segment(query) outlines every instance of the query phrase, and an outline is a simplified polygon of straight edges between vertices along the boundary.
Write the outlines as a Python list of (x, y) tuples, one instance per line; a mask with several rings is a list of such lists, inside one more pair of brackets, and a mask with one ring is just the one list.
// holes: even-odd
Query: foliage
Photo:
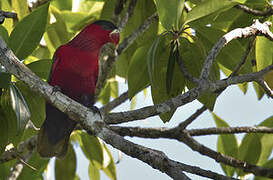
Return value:
[[(254, 9), (265, 11), (269, 5), (267, 0), (254, 1), (250, 0), (187, 0), (175, 0), (171, 1), (161, 0), (148, 1), (144, 0), (138, 0), (133, 13), (121, 34), (121, 42), (150, 16), (156, 11), (160, 19), (155, 23), (143, 34), (139, 36), (133, 44), (120, 55), (108, 80), (98, 99), (104, 105), (108, 103), (110, 99), (118, 97), (118, 84), (115, 78), (117, 74), (128, 82), (129, 98), (134, 100), (136, 95), (150, 86), (154, 104), (158, 104), (175, 97), (188, 90), (197, 86), (187, 79), (181, 71), (177, 62), (182, 61), (188, 72), (195, 77), (199, 78), (204, 61), (211, 49), (223, 35), (233, 29), (250, 25), (254, 18), (264, 21), (273, 21), (272, 17), (250, 15), (234, 6), (239, 4), (246, 5)], [(46, 80), (51, 63), (51, 57), (59, 46), (67, 42), (87, 24), (97, 19), (111, 19), (117, 1), (103, 0), (82, 0), (77, 11), (72, 12), (73, 0), (56, 0), (29, 10), (27, 0), (0, 0), (0, 8), (6, 11), (15, 11), (18, 15), (18, 20), (7, 19), (0, 27), (0, 35), (7, 43), (17, 57), (42, 79)], [(0, 86), (1, 90), (0, 101), (0, 155), (4, 152), (6, 146), (11, 143), (15, 146), (20, 142), (32, 136), (25, 127), (29, 119), (35, 126), (40, 127), (45, 117), (44, 99), (33, 92), (25, 85), (10, 74), (0, 68)], [(273, 147), (271, 134), (246, 134), (239, 145), (235, 135), (220, 135), (217, 144), (218, 152), (250, 163), (273, 167), (273, 163), (269, 158)], [(79, 144), (89, 162), (89, 174), (91, 179), (100, 179), (100, 169), (111, 179), (116, 179), (116, 167), (111, 154), (106, 145), (99, 139), (80, 131), (74, 131), (71, 138), (72, 144)], [(210, 81), (220, 80), (220, 70), (229, 76), (235, 68), (245, 51), (249, 43), (249, 39), (239, 39), (231, 42), (223, 49), (217, 57), (210, 74)], [(244, 74), (258, 71), (272, 64), (273, 58), (273, 42), (264, 37), (257, 37), (253, 48), (246, 62), (238, 74)], [(64, 159), (55, 161), (55, 179), (78, 179), (75, 171), (77, 158), (74, 147), (70, 144), (68, 153)], [(35, 151), (29, 162), (38, 169), (33, 175), (28, 170), (24, 170), (19, 178), (24, 179), (42, 178), (42, 174), (46, 171), (48, 161), (40, 158)], [(218, 94), (209, 92), (197, 99), (212, 111), (214, 107)], [(224, 173), (229, 176), (245, 176), (245, 172), (226, 165), (221, 164)], [(214, 119), (217, 127), (229, 127), (228, 123), (213, 113)], [(163, 122), (170, 121), (176, 109), (159, 115)], [(273, 73), (268, 73), (264, 78), (268, 85), (273, 89)], [(11, 161), (5, 165), (0, 165), (0, 172), (5, 172), (17, 162)], [(253, 83), (259, 100), (263, 97), (264, 93), (260, 86)], [(272, 126), (272, 117), (259, 124), (265, 126)], [(129, 1), (127, 1), (120, 16), (125, 17), (125, 12), (129, 5)], [(239, 85), (243, 92), (247, 93), (247, 83)], [(0, 179), (5, 179), (8, 173), (2, 173)], [(256, 59), (256, 63), (250, 64), (252, 59)]]

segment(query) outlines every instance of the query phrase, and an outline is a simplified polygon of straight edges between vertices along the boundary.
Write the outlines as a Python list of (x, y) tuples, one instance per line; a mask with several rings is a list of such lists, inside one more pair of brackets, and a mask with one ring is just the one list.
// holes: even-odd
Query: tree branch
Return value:
[(27, 85), (34, 91), (38, 93), (44, 97), (47, 101), (57, 107), (61, 111), (65, 113), (72, 119), (80, 123), (85, 130), (91, 134), (99, 137), (106, 142), (119, 149), (130, 156), (137, 158), (145, 162), (155, 168), (167, 174), (175, 179), (181, 178), (188, 179), (183, 172), (186, 168), (182, 164), (168, 159), (164, 154), (139, 145), (136, 145), (111, 131), (104, 123), (101, 117), (98, 113), (94, 112), (59, 92), (54, 91), (52, 87), (39, 78), (33, 73), (23, 64), (19, 60), (7, 46), (3, 39), (0, 36), (0, 63), (5, 66), (6, 70), (13, 74)]
[(198, 152), (203, 155), (207, 156), (217, 161), (233, 167), (242, 169), (246, 172), (250, 172), (256, 175), (266, 177), (273, 177), (273, 168), (265, 168), (254, 165), (241, 161), (229, 156), (223, 155), (199, 143), (191, 137), (191, 134), (198, 136), (201, 135), (222, 134), (237, 133), (273, 133), (273, 128), (261, 127), (246, 127), (224, 128), (213, 128), (193, 130), (184, 130), (178, 127), (169, 129), (170, 128), (151, 128), (129, 127), (125, 127), (111, 126), (112, 130), (123, 136), (151, 138), (162, 138), (175, 139), (186, 144), (193, 150)]
[(240, 38), (244, 38), (252, 36), (260, 35), (264, 35), (265, 36), (271, 40), (273, 40), (273, 35), (269, 28), (272, 24), (270, 22), (266, 22), (262, 24), (257, 20), (255, 20), (253, 24), (249, 27), (243, 28), (238, 28), (231, 31), (224, 35), (213, 47), (206, 59), (203, 68), (201, 72), (200, 79), (203, 80), (207, 81), (210, 73), (211, 67), (217, 55), (219, 54), (220, 50), (232, 40)]
[(266, 11), (263, 11), (252, 9), (244, 5), (240, 4), (239, 4), (235, 6), (234, 7), (241, 10), (242, 10), (247, 13), (250, 14), (258, 16), (269, 16), (273, 15), (273, 9), (272, 7), (268, 7)]
[(119, 28), (122, 29), (125, 27), (129, 19), (132, 15), (135, 7), (136, 5), (137, 0), (131, 0), (129, 4), (128, 9), (125, 15), (119, 24)]
[(256, 80), (256, 81), (265, 92), (269, 97), (273, 98), (273, 92), (266, 82), (261, 78), (261, 79)]
[(129, 96), (128, 95), (128, 91), (126, 91), (117, 98), (110, 102), (104, 106), (100, 108), (100, 110), (101, 114), (105, 114), (112, 110), (113, 109), (121, 104), (127, 100), (128, 100)]
[(1, 10), (0, 11), (0, 17), (8, 18), (17, 19), (18, 19), (17, 16), (17, 14), (13, 12), (9, 12)]

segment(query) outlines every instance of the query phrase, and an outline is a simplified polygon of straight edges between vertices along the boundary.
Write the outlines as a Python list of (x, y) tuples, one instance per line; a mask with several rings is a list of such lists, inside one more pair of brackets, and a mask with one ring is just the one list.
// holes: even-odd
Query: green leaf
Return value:
[[(237, 158), (238, 152), (238, 146), (236, 138), (234, 134), (229, 134), (231, 135), (220, 135), (218, 136), (217, 147), (217, 151), (225, 155), (231, 156), (235, 158)], [(213, 117), (217, 127), (229, 127), (229, 125), (222, 119), (212, 112)], [(234, 174), (235, 170), (233, 167), (225, 165), (221, 163), (221, 166), (226, 175), (232, 177)]]
[[(273, 42), (267, 39), (266, 37), (258, 36), (256, 40), (256, 55), (257, 71), (259, 71), (272, 64), (273, 60)], [(264, 79), (267, 83), (270, 88), (273, 89), (273, 74), (270, 70), (264, 77)]]
[(49, 3), (46, 3), (46, 4), (42, 6), (21, 20), (15, 27), (10, 36), (9, 41), (9, 46), (20, 60), (24, 59), (34, 51), (39, 43), (45, 31), (45, 28), (47, 23), (48, 11)]
[[(258, 134), (246, 134), (243, 139), (239, 147), (238, 155), (238, 159), (244, 161), (245, 161), (251, 164), (255, 164), (258, 162), (262, 149), (261, 149), (262, 147), (260, 139)], [(240, 170), (237, 172), (238, 176), (243, 176), (241, 175), (247, 174), (241, 170)]]
[(46, 115), (45, 114), (45, 99), (35, 92), (34, 92), (26, 85), (23, 82), (19, 81), (20, 82), (16, 82), (16, 85), (20, 90), (24, 97), (29, 109), (31, 116), (30, 118), (33, 123), (36, 127), (41, 127)]
[(161, 23), (166, 30), (171, 30), (173, 26), (176, 29), (180, 28), (179, 27), (179, 21), (181, 17), (182, 12), (184, 7), (184, 0), (173, 0), (169, 1), (163, 0), (154, 0), (156, 4), (157, 10), (159, 17), (159, 19)]
[(85, 12), (77, 12), (65, 11), (61, 11), (61, 16), (62, 16), (64, 21), (66, 24), (68, 31), (73, 33), (74, 32), (81, 30), (82, 28), (92, 21), (94, 21), (96, 17), (94, 14), (90, 14)]
[(115, 163), (113, 158), (109, 150), (105, 144), (103, 144), (104, 148), (104, 151), (107, 151), (103, 153), (105, 154), (103, 155), (105, 155), (108, 157), (106, 158), (104, 157), (104, 161), (106, 161), (106, 159), (108, 160), (108, 161), (104, 163), (104, 168), (102, 169), (107, 176), (112, 180), (116, 180), (117, 179)]
[[(3, 24), (2, 24), (7, 30), (9, 34), (12, 30), (13, 28), (13, 19), (11, 18), (5, 18), (5, 20)], [(1, 5), (1, 10), (6, 11), (12, 11), (11, 4), (10, 6), (10, 1), (8, 0), (2, 0), (0, 1)]]
[(82, 132), (81, 134), (80, 132), (81, 140), (80, 145), (85, 155), (97, 168), (101, 169), (103, 166), (103, 147), (98, 138), (94, 136), (89, 135), (86, 133)]
[(23, 96), (20, 91), (15, 84), (11, 84), (10, 89), (10, 94), (12, 107), (15, 113), (16, 113), (17, 121), (17, 129), (18, 133), (22, 132), (24, 130), (25, 126), (29, 120), (30, 118), (30, 112), (27, 104)]
[(178, 46), (174, 41), (173, 43), (172, 41), (171, 46), (169, 57), (167, 69), (166, 82), (166, 86), (167, 94), (169, 94), (171, 90), (173, 76), (176, 59), (178, 58), (179, 51), (178, 50)]
[(69, 143), (68, 150), (68, 151), (66, 155), (61, 159), (56, 158), (55, 163), (55, 179), (58, 180), (74, 180), (74, 178), (76, 174), (76, 154), (72, 145), (70, 144)]
[(129, 97), (130, 99), (136, 95), (139, 92), (145, 88), (150, 84), (149, 77), (146, 60), (146, 56), (149, 49), (147, 45), (138, 48), (133, 55), (131, 60), (130, 63), (128, 71), (128, 87)]
[[(262, 163), (262, 167), (271, 168), (273, 168), (273, 159), (271, 159), (267, 161), (263, 164)], [(272, 178), (268, 178), (257, 176), (255, 176), (254, 180), (272, 180)]]
[(39, 77), (43, 79), (48, 79), (50, 69), (51, 69), (52, 60), (48, 59), (43, 59), (27, 64), (26, 66)]
[(111, 80), (113, 81), (110, 81), (111, 95), (111, 97), (116, 98), (117, 98), (119, 94), (118, 95), (119, 91), (118, 86), (118, 82), (115, 80)]
[(52, 5), (56, 7), (60, 10), (72, 10), (72, 0), (55, 0), (51, 2)]
[[(271, 134), (257, 134), (260, 136), (262, 149), (261, 154), (259, 160), (257, 164), (260, 165), (264, 164), (268, 159), (270, 156), (272, 152), (273, 147), (273, 143), (272, 141), (273, 135)], [(273, 126), (273, 117), (271, 116), (259, 124), (259, 126), (264, 126), (272, 128)]]
[(8, 38), (9, 38), (8, 32), (4, 26), (0, 25), (0, 35), (6, 43), (8, 42)]
[[(160, 36), (156, 38), (153, 44), (149, 50), (147, 56), (147, 64), (151, 85), (152, 98), (155, 105), (164, 102), (169, 99), (173, 97), (175, 97), (181, 93), (185, 86), (185, 80), (182, 75), (178, 67), (177, 63), (175, 63), (174, 73), (173, 77), (171, 90), (169, 94), (167, 93), (166, 84), (167, 68), (169, 55), (170, 53), (170, 44), (172, 37), (169, 35), (163, 35), (165, 36)], [(169, 121), (173, 114), (175, 110), (172, 111), (167, 113), (160, 114), (160, 118), (161, 118), (163, 122), (165, 122)]]
[(88, 168), (88, 172), (90, 180), (100, 180), (100, 173), (98, 168), (94, 165), (92, 161), (90, 161), (89, 164)]
[[(9, 127), (8, 123), (9, 123), (5, 117), (4, 109), (0, 103), (0, 157), (4, 151), (7, 144), (8, 144), (9, 136)], [(1, 176), (0, 177), (2, 180)], [(0, 171), (1, 173), (1, 169)]]
[(188, 14), (185, 21), (184, 25), (201, 18), (209, 15), (216, 12), (221, 10), (230, 8), (234, 5), (237, 4), (229, 0), (221, 0), (223, 1), (215, 0), (206, 0), (199, 4), (194, 7)]
[(13, 167), (16, 162), (19, 162), (17, 161), (19, 160), (16, 159), (3, 163), (0, 164), (0, 179), (3, 180), (1, 179), (5, 180), (9, 178), (8, 177), (10, 176), (10, 171), (12, 167)]
[(27, 0), (11, 0), (13, 10), (17, 13), (17, 16), (19, 20), (20, 20), (28, 14), (29, 14), (28, 4)]
[(33, 56), (39, 59), (51, 59), (51, 55), (49, 50), (48, 47), (40, 46), (32, 53), (32, 57)]
[(57, 21), (53, 23), (48, 25), (44, 37), (50, 51), (53, 54), (57, 48), (63, 44), (68, 42), (70, 39), (70, 35), (67, 30), (66, 25), (63, 19), (59, 10), (53, 6), (50, 6), (50, 9), (56, 20)]
[(11, 74), (6, 72), (0, 72), (0, 88), (8, 88), (10, 85), (11, 78)]
[(110, 100), (111, 95), (111, 91), (110, 82), (107, 81), (105, 85), (105, 86), (101, 92), (99, 96), (99, 100), (103, 105), (107, 104)]

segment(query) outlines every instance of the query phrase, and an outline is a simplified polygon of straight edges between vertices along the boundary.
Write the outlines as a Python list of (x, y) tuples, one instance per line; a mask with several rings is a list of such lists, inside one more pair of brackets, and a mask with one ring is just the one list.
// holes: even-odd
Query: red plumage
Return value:
[[(48, 82), (50, 85), (59, 87), (63, 93), (78, 102), (88, 107), (94, 106), (94, 95), (99, 69), (99, 55), (101, 47), (105, 44), (111, 42), (117, 45), (119, 41), (119, 33), (114, 32), (117, 28), (115, 25), (108, 21), (99, 20), (93, 23), (84, 28), (76, 37), (66, 44), (59, 47), (54, 54), (53, 62)], [(38, 137), (38, 151), (42, 157), (62, 156), (66, 154), (70, 135), (74, 128), (76, 123), (68, 118), (69, 117), (47, 102), (46, 107), (46, 119), (40, 130)]]

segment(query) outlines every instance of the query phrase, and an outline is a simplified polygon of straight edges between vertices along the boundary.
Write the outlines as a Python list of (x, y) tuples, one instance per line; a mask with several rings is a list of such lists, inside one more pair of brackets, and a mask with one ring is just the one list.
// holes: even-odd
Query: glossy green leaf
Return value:
[(44, 32), (45, 32), (45, 28), (47, 23), (48, 11), (49, 3), (46, 3), (46, 4), (42, 6), (21, 20), (15, 27), (10, 36), (9, 41), (9, 46), (20, 60), (22, 60), (32, 53), (36, 48), (38, 44), (39, 44)]
[(103, 167), (103, 147), (98, 138), (94, 136), (88, 135), (87, 133), (81, 132), (83, 133), (80, 133), (81, 138), (81, 142), (80, 145), (86, 157), (91, 161), (92, 161), (95, 166), (100, 169)]
[(0, 88), (8, 88), (10, 85), (11, 78), (11, 74), (6, 72), (0, 72)]
[(169, 1), (163, 0), (154, 0), (156, 4), (157, 10), (159, 16), (159, 20), (165, 29), (170, 30), (174, 27), (176, 29), (178, 29), (179, 23), (184, 6), (184, 0), (173, 0)]
[(3, 180), (1, 179), (5, 180), (8, 179), (8, 178), (10, 174), (10, 170), (18, 160), (16, 159), (3, 163), (0, 164), (0, 179)]
[[(220, 135), (218, 136), (217, 147), (217, 151), (225, 155), (231, 156), (235, 158), (237, 158), (238, 152), (238, 146), (236, 138), (234, 134), (230, 134), (228, 135)], [(227, 123), (222, 119), (215, 114), (213, 112), (212, 114), (217, 127), (229, 127), (228, 123)], [(232, 167), (225, 165), (221, 163), (221, 166), (226, 175), (232, 177), (235, 171), (236, 170)]]
[(71, 0), (53, 0), (51, 4), (56, 7), (60, 10), (72, 10), (72, 5), (73, 1)]
[(111, 97), (116, 98), (119, 96), (118, 82), (115, 80), (111, 81), (110, 81), (111, 95)]
[(66, 155), (61, 159), (56, 158), (55, 163), (55, 179), (58, 180), (74, 180), (75, 174), (76, 176), (76, 154), (74, 149), (72, 145), (70, 144), (69, 143), (68, 150), (68, 151)]
[(24, 130), (25, 126), (29, 120), (30, 118), (30, 112), (27, 104), (21, 92), (15, 84), (11, 84), (10, 89), (10, 93), (12, 108), (14, 111), (16, 115), (17, 119), (17, 129), (18, 133), (22, 132)]
[[(156, 38), (153, 44), (149, 50), (147, 56), (147, 65), (150, 79), (152, 88), (151, 86), (152, 97), (154, 104), (158, 104), (164, 102), (169, 99), (173, 97), (175, 97), (181, 93), (185, 86), (185, 80), (183, 77), (181, 72), (178, 67), (177, 63), (175, 63), (175, 65), (173, 77), (171, 90), (169, 94), (167, 93), (166, 84), (167, 69), (168, 63), (168, 59), (170, 52), (170, 45), (171, 37), (170, 35), (166, 35), (164, 36), (160, 36)], [(160, 118), (165, 122), (169, 121), (172, 116), (174, 112), (175, 111), (171, 111), (171, 112), (160, 114)]]
[[(261, 154), (259, 160), (257, 164), (260, 165), (262, 165), (267, 161), (271, 154), (273, 149), (273, 144), (272, 140), (273, 136), (272, 134), (259, 134), (262, 148)], [(271, 116), (259, 124), (259, 126), (264, 126), (272, 128), (273, 126), (273, 117)]]
[(75, 32), (80, 30), (86, 25), (92, 21), (94, 21), (96, 17), (95, 18), (94, 14), (90, 14), (85, 12), (77, 12), (65, 11), (61, 11), (61, 15), (63, 18), (64, 22), (65, 22), (69, 32)]
[(40, 46), (32, 53), (32, 57), (33, 56), (39, 59), (51, 59), (51, 55), (49, 50), (48, 47)]
[(53, 54), (57, 48), (63, 44), (68, 42), (70, 39), (70, 35), (67, 30), (66, 25), (63, 19), (59, 10), (53, 6), (51, 6), (50, 9), (56, 20), (57, 21), (53, 23), (48, 25), (44, 37), (49, 50)]
[(9, 38), (8, 32), (4, 26), (0, 25), (0, 35), (2, 39), (3, 37), (3, 40), (7, 43), (8, 42), (8, 38)]
[[(273, 42), (266, 38), (267, 37), (262, 37), (258, 36), (256, 39), (256, 55), (257, 71), (259, 71), (272, 64), (273, 60)], [(272, 72), (268, 72), (264, 77), (264, 79), (267, 83), (270, 88), (273, 89), (273, 74)]]
[[(256, 164), (258, 161), (262, 150), (261, 147), (261, 141), (258, 134), (246, 134), (243, 139), (239, 147), (238, 155), (238, 159), (244, 161), (245, 161), (251, 164)], [(243, 174), (247, 174), (241, 170), (238, 170), (237, 174), (240, 176), (245, 175)]]
[(104, 151), (107, 151), (103, 153), (105, 154), (104, 155), (108, 156), (106, 157), (108, 158), (104, 158), (104, 161), (106, 161), (106, 159), (108, 159), (108, 163), (105, 162), (104, 165), (104, 168), (102, 169), (107, 176), (112, 180), (116, 180), (117, 178), (116, 172), (116, 168), (114, 160), (109, 150), (105, 144), (103, 144), (104, 148)]
[(92, 161), (90, 161), (89, 164), (88, 168), (88, 172), (90, 180), (100, 180), (100, 173), (98, 168), (94, 165)]
[(101, 92), (99, 96), (99, 100), (103, 105), (107, 104), (110, 100), (111, 95), (111, 91), (110, 82), (106, 82), (105, 86)]
[(19, 180), (38, 179), (36, 180), (40, 179), (42, 180), (43, 178), (43, 174), (49, 162), (49, 159), (41, 158), (37, 151), (35, 149), (35, 151), (28, 162), (31, 166), (35, 167), (36, 169), (35, 171), (29, 168), (23, 168), (23, 169), (18, 179)]
[(43, 59), (27, 64), (26, 66), (39, 77), (43, 79), (47, 79), (49, 75), (49, 72), (51, 68), (52, 60), (48, 59)]
[[(12, 31), (13, 27), (13, 19), (11, 18), (5, 18), (5, 20), (3, 24), (2, 25), (6, 28), (9, 33)], [(1, 5), (1, 10), (8, 11), (12, 11), (11, 4), (10, 6), (10, 1), (8, 0), (2, 0), (0, 1)]]
[[(9, 127), (8, 123), (9, 123), (6, 118), (5, 116), (4, 109), (0, 103), (0, 157), (4, 151), (7, 144), (8, 144), (9, 134)], [(1, 180), (1, 175), (0, 178)], [(1, 169), (0, 171), (1, 173)]]
[[(26, 85), (22, 82), (20, 81), (16, 83), (16, 85), (20, 90), (28, 106), (31, 116), (30, 118), (36, 127), (41, 127), (42, 124), (45, 118), (45, 99), (39, 95), (35, 92), (34, 92)], [(37, 113), (38, 112), (40, 113)]]
[(187, 16), (184, 24), (188, 24), (188, 23), (196, 20), (209, 15), (218, 11), (225, 9), (231, 8), (235, 3), (229, 0), (221, 0), (223, 1), (215, 0), (207, 0), (197, 5), (189, 12)]
[(149, 77), (146, 60), (146, 56), (149, 49), (149, 47), (147, 46), (143, 46), (139, 48), (138, 48), (132, 57), (132, 58), (130, 62), (128, 73), (128, 87), (129, 97), (130, 99), (136, 95), (139, 92), (149, 85), (150, 81), (149, 82)]
[(177, 44), (174, 42), (171, 43), (169, 58), (168, 61), (167, 71), (166, 80), (166, 86), (167, 94), (169, 94), (171, 90), (173, 75), (174, 71), (175, 63), (178, 57), (179, 52), (178, 48), (178, 44)]
[(27, 0), (11, 0), (12, 7), (13, 9), (17, 14), (18, 19), (20, 20), (26, 16), (29, 12), (28, 4)]

